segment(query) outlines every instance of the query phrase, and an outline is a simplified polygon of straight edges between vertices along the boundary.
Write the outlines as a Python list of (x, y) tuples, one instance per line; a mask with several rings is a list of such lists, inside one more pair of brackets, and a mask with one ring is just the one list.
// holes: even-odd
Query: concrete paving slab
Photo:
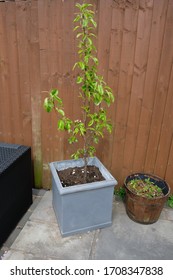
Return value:
[(71, 237), (62, 238), (59, 229), (52, 206), (52, 191), (47, 191), (38, 205), (30, 217), (24, 228), (15, 241), (12, 245), (9, 251), (5, 255), (3, 259), (87, 259), (89, 258), (92, 245), (95, 233), (95, 231), (80, 235), (76, 235)]
[(127, 216), (124, 204), (117, 197), (113, 204), (113, 225), (110, 227), (68, 237), (62, 237), (60, 233), (52, 206), (52, 191), (47, 191), (44, 195), (27, 222), (12, 245), (8, 248), (6, 253), (3, 257), (3, 259), (14, 259), (49, 259), (76, 260), (81, 259), (85, 260), (90, 259), (96, 260), (100, 259), (113, 260), (128, 260), (173, 259), (173, 210), (165, 207), (158, 222), (151, 225), (144, 225), (136, 223)]
[(32, 190), (33, 198), (33, 202), (29, 209), (28, 209), (19, 222), (15, 228), (11, 233), (10, 235), (7, 239), (3, 245), (0, 249), (0, 260), (4, 254), (4, 252), (8, 251), (10, 247), (13, 243), (25, 225), (26, 223), (29, 219), (31, 215), (37, 206), (38, 204), (41, 200), (43, 196), (46, 192), (46, 190), (40, 189), (34, 189)]
[[(19, 251), (23, 254), (24, 258), (29, 255), (33, 255), (33, 259), (43, 258), (46, 259), (88, 259), (90, 254), (91, 247), (95, 233), (94, 232), (81, 235), (76, 235), (72, 237), (62, 238), (59, 231), (57, 224), (53, 223), (45, 223), (30, 221), (28, 221), (25, 226), (25, 227), (19, 235), (11, 247), (12, 251), (10, 251), (5, 257), (5, 259), (11, 259), (11, 255), (14, 258), (19, 256)], [(15, 254), (15, 249), (16, 251), (16, 257)]]
[(114, 219), (112, 227), (101, 230), (98, 236), (97, 243), (94, 256), (93, 257), (94, 259), (123, 260), (146, 260), (159, 259), (164, 260), (173, 259), (173, 221), (169, 221), (161, 219), (157, 222), (151, 225), (144, 225), (136, 223), (130, 220), (128, 216), (118, 212)]
[[(36, 259), (40, 260), (40, 256), (36, 257), (38, 256), (31, 254), (33, 253), (27, 253), (23, 251), (16, 250), (10, 249), (10, 250), (6, 252), (2, 259), (5, 260), (38, 260)], [(43, 255), (41, 259), (43, 260), (45, 259)]]
[(51, 191), (47, 191), (43, 197), (35, 210), (32, 214), (30, 218), (31, 221), (40, 221), (48, 223), (55, 223), (57, 224), (56, 218), (54, 212), (52, 208), (52, 193)]
[(164, 219), (171, 221), (173, 221), (173, 209), (171, 209), (167, 207), (163, 209), (165, 210), (163, 211), (162, 211), (160, 219), (161, 217), (162, 219), (162, 215), (164, 215)]

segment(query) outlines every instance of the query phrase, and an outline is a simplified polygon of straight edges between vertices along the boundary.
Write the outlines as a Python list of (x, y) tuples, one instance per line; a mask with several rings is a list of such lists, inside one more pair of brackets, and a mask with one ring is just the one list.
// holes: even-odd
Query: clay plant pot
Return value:
[(67, 160), (58, 162), (54, 162), (50, 163), (50, 167), (52, 175), (52, 184), (53, 202), (53, 206), (59, 227), (62, 236), (67, 236), (78, 233), (85, 232), (92, 230), (109, 226), (112, 224), (112, 212), (113, 198), (114, 188), (117, 182), (99, 160), (95, 157), (89, 159), (88, 164), (97, 166), (105, 179), (106, 180), (98, 182), (82, 184), (77, 186), (76, 185), (65, 188), (62, 185), (59, 177), (57, 173), (57, 169), (59, 171), (71, 167), (79, 167), (83, 166), (83, 159), (73, 160)]
[[(148, 174), (140, 173), (136, 173), (131, 175), (126, 178), (124, 183), (126, 192), (125, 201), (127, 215), (134, 221), (137, 222), (144, 224), (151, 224), (156, 222), (159, 218), (165, 203), (168, 197), (170, 192), (170, 188), (168, 184), (162, 179), (156, 176), (155, 176)], [(143, 197), (134, 193), (129, 189), (127, 185), (129, 181), (134, 180), (132, 179), (139, 178), (143, 180), (150, 178), (151, 183), (152, 182), (159, 187), (162, 191), (164, 195), (163, 197), (159, 197), (151, 198)]]

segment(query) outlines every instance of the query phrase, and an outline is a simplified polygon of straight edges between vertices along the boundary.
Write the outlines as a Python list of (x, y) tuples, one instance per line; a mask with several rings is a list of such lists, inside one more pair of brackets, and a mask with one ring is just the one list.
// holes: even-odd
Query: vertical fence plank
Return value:
[[(112, 15), (113, 11), (112, 2), (111, 0), (106, 1), (102, 0), (98, 2), (98, 36), (97, 40), (98, 60), (99, 60), (98, 71), (101, 76), (103, 76), (104, 79), (108, 84), (110, 87), (111, 85), (112, 78), (110, 78), (111, 73), (108, 71), (109, 67), (109, 63), (113, 64), (112, 59), (113, 61), (113, 56), (111, 53), (111, 38), (113, 41), (112, 30)], [(100, 140), (99, 144), (97, 147), (97, 156), (104, 162), (107, 167), (107, 168), (111, 168), (111, 163), (110, 152), (109, 152), (111, 148), (110, 143), (111, 145), (111, 136), (107, 133), (106, 132), (104, 138)], [(113, 118), (112, 117), (113, 108), (115, 107), (115, 104), (113, 104), (110, 109), (106, 108), (108, 112), (109, 117)], [(111, 63), (110, 60), (110, 56), (111, 58)], [(105, 19), (107, 20), (102, 20)]]
[[(73, 26), (74, 12), (74, 1), (70, 1), (70, 3), (69, 3), (65, 1), (63, 3), (62, 16), (62, 24), (63, 28), (62, 39), (62, 51), (63, 49), (62, 55), (63, 59), (62, 64), (62, 88), (61, 88), (64, 105), (68, 117), (71, 118), (75, 119), (74, 104), (74, 103), (77, 97), (78, 99), (78, 93), (77, 95), (76, 93), (74, 97), (73, 78), (73, 74), (72, 70), (74, 63), (74, 35), (73, 30), (74, 24)], [(74, 150), (73, 146), (68, 145), (68, 141), (67, 140), (68, 137), (67, 133), (64, 133), (63, 144), (63, 150), (64, 158), (70, 158), (70, 156), (74, 151)]]
[(164, 178), (166, 173), (169, 156), (171, 149), (172, 140), (173, 132), (173, 105), (173, 93), (172, 95), (173, 89), (173, 66), (172, 69), (170, 77), (168, 91), (167, 96), (166, 103), (163, 120), (161, 128), (160, 137), (158, 147), (156, 162), (154, 170), (154, 173)]
[(111, 29), (110, 48), (109, 61), (108, 76), (107, 81), (109, 86), (113, 89), (113, 93), (115, 98), (115, 102), (111, 106), (111, 108), (107, 110), (108, 112), (108, 117), (112, 120), (113, 130), (111, 134), (111, 135), (106, 136), (106, 140), (102, 141), (101, 145), (105, 146), (103, 147), (105, 148), (99, 149), (102, 150), (102, 155), (103, 161), (106, 160), (107, 162), (107, 166), (113, 173), (112, 166), (112, 161), (115, 162), (113, 161), (117, 160), (112, 157), (113, 148), (115, 139), (116, 123), (116, 112), (118, 93), (118, 87), (120, 68), (120, 62), (122, 45), (123, 33), (123, 29), (124, 11), (114, 4), (111, 8), (112, 8), (112, 16)]
[(4, 57), (5, 37), (4, 39), (5, 29), (4, 19), (5, 13), (5, 6), (4, 2), (3, 5), (1, 2), (0, 9), (0, 111), (3, 112), (0, 119), (0, 141), (4, 141), (5, 137), (4, 133), (5, 129), (4, 114), (5, 116), (4, 107), (3, 101), (4, 99), (3, 80), (4, 78), (4, 67), (5, 61)]
[(1, 137), (2, 141), (10, 142), (12, 138), (12, 134), (11, 113), (11, 101), (9, 93), (10, 92), (9, 77), (9, 61), (7, 49), (8, 42), (7, 35), (6, 17), (7, 9), (7, 4), (5, 3), (1, 3), (0, 6), (0, 37), (1, 41), (0, 54), (0, 84), (1, 84), (0, 95), (1, 112), (3, 112), (1, 115), (1, 126), (2, 124), (1, 131)]
[(15, 2), (13, 2), (8, 5), (7, 4), (6, 17), (6, 21), (7, 43), (7, 47), (6, 45), (8, 56), (8, 60), (9, 78), (8, 83), (9, 81), (9, 90), (10, 91), (5, 94), (9, 95), (9, 99), (11, 99), (11, 111), (12, 137), (12, 142), (19, 143), (23, 143), (23, 132), (22, 125), (21, 104), (21, 95), (19, 94), (20, 90), (19, 81), (19, 74), (18, 53), (18, 43), (17, 39), (16, 20), (16, 6)]
[(31, 111), (31, 98), (29, 68), (29, 47), (30, 21), (30, 2), (25, 2), (17, 1), (16, 4), (16, 17), (17, 39), (18, 60), (17, 64), (19, 73), (19, 85), (18, 94), (20, 97), (21, 108), (20, 109), (21, 121), (22, 121), (21, 125), (23, 141), (25, 144), (31, 146), (32, 142)]
[(156, 159), (158, 151), (158, 148), (161, 130), (161, 124), (162, 124), (168, 90), (173, 58), (173, 41), (169, 39), (173, 37), (173, 30), (172, 26), (173, 22), (173, 1), (169, 1), (168, 6), (165, 28), (161, 57), (158, 77), (157, 81), (155, 101), (154, 104), (152, 116), (152, 120), (150, 126), (150, 132), (147, 150), (145, 165), (145, 169), (149, 172), (153, 173), (154, 171)]
[(30, 37), (30, 74), (31, 96), (31, 103), (32, 125), (32, 148), (33, 152), (34, 166), (35, 184), (38, 188), (42, 186), (42, 156), (41, 125), (41, 113), (42, 107), (41, 100), (40, 77), (40, 58), (39, 51), (40, 45), (39, 47), (38, 24), (38, 2), (34, 0), (31, 3), (31, 15), (30, 13), (32, 27)]
[(173, 178), (172, 174), (173, 166), (173, 136), (172, 139), (170, 140), (172, 140), (170, 149), (168, 159), (166, 172), (165, 177), (164, 177), (169, 184), (171, 188), (171, 192), (173, 195)]
[[(107, 0), (106, 3), (104, 0), (100, 0), (99, 3), (99, 7), (98, 26), (98, 39), (97, 37), (98, 50), (99, 68), (100, 74), (103, 75), (104, 79), (107, 80), (109, 60), (110, 52), (110, 43), (111, 35), (112, 15), (112, 2), (111, 0)], [(102, 20), (105, 19), (107, 20)]]
[(133, 75), (134, 61), (135, 47), (137, 26), (138, 10), (139, 8), (130, 4), (124, 7), (124, 22), (123, 35), (121, 55), (120, 70), (119, 77), (118, 94), (117, 98), (116, 121), (115, 138), (112, 157), (113, 157), (112, 163), (112, 167), (115, 171), (118, 179), (122, 178), (122, 170), (124, 162), (124, 155), (125, 139), (129, 106), (131, 91)]
[(124, 161), (123, 170), (122, 176), (125, 177), (128, 173), (133, 171), (133, 167), (134, 153), (136, 145), (136, 141), (137, 137), (141, 111), (144, 91), (144, 86), (146, 74), (148, 55), (148, 50), (149, 46), (151, 29), (152, 9), (153, 0), (146, 2), (140, 1), (139, 11), (138, 13), (137, 34), (135, 52), (133, 79), (132, 85), (130, 102), (128, 115), (126, 135), (125, 138)]
[(153, 15), (151, 31), (149, 50), (146, 75), (144, 87), (144, 91), (142, 103), (142, 108), (140, 116), (139, 126), (136, 144), (135, 151), (133, 166), (133, 170), (138, 171), (144, 171), (145, 160), (146, 156), (148, 141), (151, 122), (156, 87), (158, 73), (158, 69), (160, 64), (160, 58), (162, 47), (162, 43), (164, 34), (164, 30), (168, 1), (162, 0), (154, 1), (153, 11)]
[[(165, 177), (165, 174), (169, 165), (169, 159), (171, 156), (171, 147), (173, 131), (173, 121), (172, 123), (173, 115), (173, 93), (172, 95), (173, 89), (173, 65), (171, 61), (170, 65), (170, 69), (169, 67), (170, 72), (167, 72), (168, 78), (168, 86), (165, 91), (166, 97), (166, 103), (162, 122), (158, 147), (154, 172), (162, 177)], [(168, 35), (172, 37), (171, 35), (173, 22), (173, 1), (170, 1), (169, 3), (167, 15), (167, 23), (165, 33), (165, 49), (166, 49), (168, 53), (166, 55), (165, 59), (170, 62), (169, 59), (173, 58), (173, 42), (172, 40), (168, 40)], [(163, 75), (161, 79), (164, 79)], [(167, 37), (167, 42), (166, 40)]]
[[(49, 171), (48, 162), (53, 160), (54, 144), (55, 140), (53, 131), (53, 126), (56, 125), (53, 121), (54, 115), (48, 114), (44, 111), (42, 106), (44, 97), (47, 96), (47, 92), (54, 86), (51, 83), (50, 71), (51, 49), (50, 34), (49, 34), (51, 26), (50, 27), (49, 20), (54, 16), (50, 14), (50, 1), (42, 0), (44, 1), (38, 0), (38, 13), (39, 43), (40, 47), (39, 51), (40, 59), (40, 80), (41, 102), (41, 113), (42, 143), (42, 147), (43, 169), (43, 181), (45, 185), (50, 185), (50, 175)], [(57, 18), (61, 17), (60, 13), (59, 15)], [(60, 11), (58, 9), (58, 14)]]

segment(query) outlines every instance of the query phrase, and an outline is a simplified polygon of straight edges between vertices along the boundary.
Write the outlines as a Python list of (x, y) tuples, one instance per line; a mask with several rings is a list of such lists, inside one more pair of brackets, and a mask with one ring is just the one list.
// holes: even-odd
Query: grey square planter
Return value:
[(90, 158), (88, 164), (97, 166), (104, 177), (105, 181), (91, 183), (74, 186), (63, 188), (57, 173), (56, 170), (62, 170), (71, 167), (79, 167), (83, 166), (83, 159), (75, 160), (69, 160), (58, 162), (54, 162), (50, 163), (50, 167), (52, 175), (53, 206), (62, 236), (68, 236), (77, 233), (84, 232), (92, 230), (109, 226), (112, 224), (112, 207), (114, 188), (117, 182), (99, 160), (95, 156), (94, 158)]

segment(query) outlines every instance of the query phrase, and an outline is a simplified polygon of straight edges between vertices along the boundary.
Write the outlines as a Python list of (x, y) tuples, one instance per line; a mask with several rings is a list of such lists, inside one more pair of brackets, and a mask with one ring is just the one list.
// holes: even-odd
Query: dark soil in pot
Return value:
[(100, 171), (96, 166), (88, 165), (87, 167), (87, 171), (86, 182), (85, 179), (85, 174), (84, 167), (80, 167), (68, 168), (64, 170), (58, 171), (57, 172), (59, 176), (61, 183), (63, 187), (69, 187), (75, 185), (79, 185), (85, 183), (89, 183), (101, 181), (104, 181), (105, 179), (102, 175)]
[(158, 197), (163, 197), (164, 195), (161, 188), (160, 188), (151, 181), (150, 178), (144, 179), (138, 178), (134, 178), (136, 179), (130, 180), (127, 184), (127, 188), (132, 192), (137, 195), (140, 195), (141, 197), (145, 197), (149, 199), (152, 199)]

